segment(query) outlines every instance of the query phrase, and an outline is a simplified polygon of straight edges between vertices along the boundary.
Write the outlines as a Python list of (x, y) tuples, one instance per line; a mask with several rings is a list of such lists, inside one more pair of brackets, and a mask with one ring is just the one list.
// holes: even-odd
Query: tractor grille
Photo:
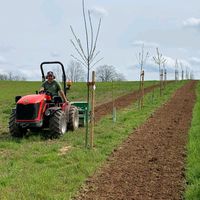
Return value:
[(26, 104), (28, 105), (21, 104), (17, 104), (16, 111), (16, 119), (19, 120), (35, 120), (33, 119), (37, 118), (39, 109), (39, 105), (41, 104), (37, 103), (39, 104)]

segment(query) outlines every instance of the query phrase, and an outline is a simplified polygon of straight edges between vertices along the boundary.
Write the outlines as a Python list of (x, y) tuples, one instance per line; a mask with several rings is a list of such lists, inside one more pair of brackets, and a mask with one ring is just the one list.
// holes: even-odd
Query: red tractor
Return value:
[[(39, 93), (23, 96), (15, 96), (16, 107), (12, 111), (9, 122), (9, 130), (11, 135), (15, 137), (22, 137), (26, 134), (28, 130), (35, 131), (48, 128), (52, 136), (57, 137), (64, 134), (68, 129), (73, 131), (78, 128), (79, 124), (79, 112), (77, 107), (68, 103), (63, 102), (60, 96), (53, 97), (48, 91), (44, 91)], [(54, 62), (43, 62), (40, 66), (42, 75), (42, 79), (44, 82), (45, 78), (43, 67), (44, 65), (53, 64), (58, 64), (61, 66), (63, 75), (62, 74), (63, 82), (63, 90), (66, 96), (67, 87), (66, 89), (66, 77), (64, 67), (61, 62), (56, 61)]]

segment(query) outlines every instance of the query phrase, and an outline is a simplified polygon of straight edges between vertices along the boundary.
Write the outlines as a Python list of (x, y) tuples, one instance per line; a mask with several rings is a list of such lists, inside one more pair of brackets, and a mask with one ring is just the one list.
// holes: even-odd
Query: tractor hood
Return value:
[(45, 100), (46, 100), (46, 95), (44, 94), (40, 94), (36, 95), (38, 94), (34, 94), (32, 95), (27, 95), (20, 98), (17, 102), (17, 104), (25, 104), (23, 105), (30, 104), (34, 104), (39, 103)]

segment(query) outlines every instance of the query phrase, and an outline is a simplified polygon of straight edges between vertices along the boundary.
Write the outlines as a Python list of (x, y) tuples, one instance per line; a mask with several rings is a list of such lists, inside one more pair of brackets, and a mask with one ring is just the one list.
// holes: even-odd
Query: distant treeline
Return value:
[(25, 77), (21, 75), (17, 75), (11, 72), (7, 73), (9, 74), (0, 74), (0, 80), (16, 81), (26, 81), (26, 78)]

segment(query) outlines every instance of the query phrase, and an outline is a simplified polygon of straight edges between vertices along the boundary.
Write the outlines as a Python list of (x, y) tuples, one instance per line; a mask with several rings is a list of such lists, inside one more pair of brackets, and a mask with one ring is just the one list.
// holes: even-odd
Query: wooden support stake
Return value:
[(141, 72), (140, 75), (140, 79), (139, 84), (138, 97), (138, 109), (141, 109)]
[(143, 70), (141, 70), (140, 75), (139, 87), (138, 98), (138, 108), (141, 109), (142, 107), (142, 78)]
[(161, 69), (161, 88), (163, 91), (164, 87), (164, 76), (163, 69)]
[(113, 110), (112, 115), (113, 122), (116, 122), (116, 109), (115, 105), (114, 92), (114, 82), (112, 79), (112, 112)]
[(165, 68), (164, 73), (164, 88), (166, 88), (167, 75), (167, 70)]
[(163, 84), (163, 73), (161, 69), (160, 72), (160, 96), (162, 96), (162, 92)]
[(142, 72), (141, 77), (142, 75), (141, 80), (142, 80), (141, 85), (141, 108), (143, 108), (144, 104), (144, 70), (142, 70)]
[(91, 122), (90, 137), (90, 148), (92, 149), (94, 145), (94, 131), (95, 115), (95, 111), (94, 113), (95, 107), (95, 88), (96, 90), (95, 81), (95, 71), (92, 71), (92, 85), (91, 100)]

